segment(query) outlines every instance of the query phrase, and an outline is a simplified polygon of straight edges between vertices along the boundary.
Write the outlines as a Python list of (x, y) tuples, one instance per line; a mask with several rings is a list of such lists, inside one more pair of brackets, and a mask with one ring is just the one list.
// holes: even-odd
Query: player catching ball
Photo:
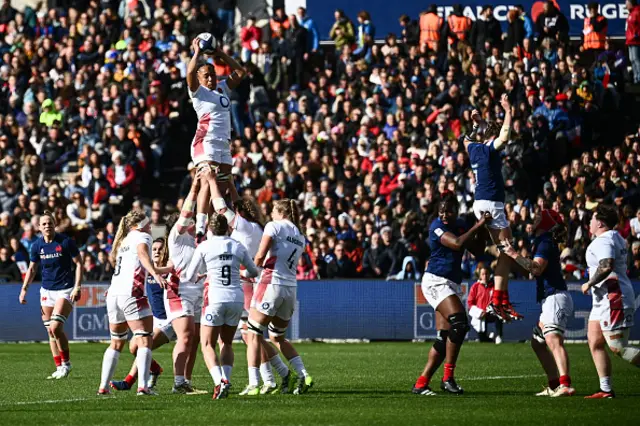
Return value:
[[(56, 221), (50, 212), (46, 211), (40, 218), (39, 224), (42, 235), (31, 247), (30, 256), (30, 264), (25, 276), (19, 298), (20, 304), (26, 304), (26, 297), (28, 288), (36, 276), (36, 268), (40, 266), (42, 279), (40, 295), (42, 320), (49, 336), (50, 347), (57, 370), (50, 375), (47, 379), (59, 379), (68, 377), (71, 368), (68, 339), (64, 331), (64, 325), (72, 309), (72, 303), (80, 298), (83, 269), (82, 259), (74, 240), (63, 235), (55, 232)], [(73, 273), (73, 263), (76, 263), (75, 277)]]
[(640, 349), (628, 345), (630, 329), (634, 326), (635, 299), (633, 287), (627, 275), (627, 242), (615, 229), (619, 222), (616, 207), (599, 204), (593, 214), (590, 223), (590, 234), (595, 237), (587, 249), (586, 256), (589, 273), (589, 281), (581, 286), (583, 293), (588, 294), (591, 290), (593, 306), (589, 317), (587, 336), (592, 356), (600, 381), (600, 390), (587, 398), (594, 399), (611, 398), (615, 397), (611, 382), (612, 367), (610, 359), (605, 349), (605, 344), (609, 346), (612, 352), (633, 365), (640, 366)]
[(572, 396), (576, 391), (571, 385), (568, 355), (564, 345), (564, 334), (567, 327), (567, 322), (573, 315), (573, 301), (567, 289), (562, 270), (560, 258), (560, 250), (556, 242), (564, 231), (561, 217), (556, 211), (544, 209), (534, 220), (535, 238), (533, 244), (533, 259), (525, 258), (519, 255), (509, 242), (505, 242), (503, 249), (504, 253), (536, 277), (537, 300), (541, 305), (542, 312), (538, 324), (534, 329), (531, 344), (548, 378), (548, 386), (536, 396), (546, 396), (555, 397)]
[(436, 312), (436, 325), (438, 336), (428, 355), (428, 361), (423, 372), (414, 385), (413, 393), (424, 395), (436, 395), (429, 386), (430, 379), (444, 360), (444, 374), (441, 384), (441, 389), (452, 394), (462, 394), (463, 390), (454, 380), (454, 371), (461, 346), (470, 327), (465, 308), (461, 301), (462, 290), (461, 286), (462, 276), (461, 264), (465, 246), (471, 242), (473, 236), (486, 224), (490, 224), (492, 219), (490, 214), (483, 214), (478, 222), (466, 232), (466, 223), (457, 216), (458, 203), (455, 197), (447, 197), (438, 204), (438, 216), (431, 224), (429, 230), (429, 243), (431, 250), (431, 256), (421, 284), (423, 295)]
[[(186, 77), (189, 95), (192, 100), (198, 119), (197, 129), (191, 147), (192, 162), (199, 168), (206, 164), (220, 170), (217, 176), (218, 182), (226, 184), (231, 177), (232, 161), (230, 149), (231, 125), (230, 107), (231, 103), (229, 92), (238, 86), (246, 73), (243, 67), (234, 59), (220, 50), (214, 50), (212, 46), (206, 52), (231, 67), (232, 73), (223, 81), (218, 81), (213, 64), (200, 61), (201, 51), (201, 42), (200, 38), (195, 38), (192, 43), (194, 53), (187, 67), (187, 73)], [(211, 211), (210, 193), (208, 185), (203, 185), (200, 189), (197, 200), (196, 235), (199, 240), (205, 235), (207, 223), (207, 216)], [(212, 36), (204, 33), (200, 37)]]
[[(510, 241), (512, 237), (510, 226), (504, 211), (505, 192), (502, 174), (502, 164), (499, 152), (506, 147), (510, 137), (512, 117), (511, 108), (507, 95), (503, 94), (500, 103), (505, 112), (504, 121), (501, 129), (495, 122), (484, 123), (479, 112), (474, 110), (471, 116), (474, 122), (473, 130), (471, 134), (465, 136), (463, 140), (469, 155), (472, 169), (476, 179), (475, 198), (472, 209), (479, 220), (485, 212), (489, 212), (494, 220), (488, 226), (493, 243), (500, 247), (503, 241)], [(504, 321), (519, 320), (523, 317), (514, 310), (509, 300), (508, 289), (508, 279), (512, 260), (502, 252), (498, 258), (495, 274), (495, 288), (491, 302), (487, 309)], [(478, 138), (484, 141), (478, 143)]]

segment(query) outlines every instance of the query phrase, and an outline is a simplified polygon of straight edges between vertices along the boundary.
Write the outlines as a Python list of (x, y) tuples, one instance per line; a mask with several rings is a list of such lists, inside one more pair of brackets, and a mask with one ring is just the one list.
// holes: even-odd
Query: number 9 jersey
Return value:
[(250, 276), (257, 276), (258, 270), (245, 247), (240, 243), (226, 236), (212, 236), (196, 248), (193, 258), (187, 270), (186, 277), (189, 281), (196, 281), (198, 273), (202, 264), (206, 264), (207, 276), (205, 284), (205, 305), (208, 301), (214, 303), (243, 303), (244, 299), (240, 274), (240, 266), (244, 265)]
[(265, 227), (263, 235), (269, 236), (272, 240), (272, 244), (266, 260), (260, 281), (261, 283), (274, 284), (284, 286), (297, 286), (297, 282), (296, 273), (298, 261), (304, 252), (306, 244), (306, 240), (298, 228), (289, 220), (270, 221)]

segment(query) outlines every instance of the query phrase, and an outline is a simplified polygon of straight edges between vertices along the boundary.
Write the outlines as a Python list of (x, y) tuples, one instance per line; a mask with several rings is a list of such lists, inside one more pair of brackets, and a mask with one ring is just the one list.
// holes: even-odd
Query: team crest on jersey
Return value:
[(57, 245), (55, 249), (55, 251), (59, 253), (60, 252), (62, 251), (62, 247), (59, 245)]
[(269, 309), (270, 305), (268, 302), (264, 302), (262, 305), (262, 309), (266, 309), (265, 310)]

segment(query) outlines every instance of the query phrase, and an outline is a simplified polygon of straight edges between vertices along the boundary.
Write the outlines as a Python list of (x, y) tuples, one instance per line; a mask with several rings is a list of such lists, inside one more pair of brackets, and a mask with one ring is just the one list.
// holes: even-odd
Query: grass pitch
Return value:
[[(115, 393), (110, 399), (95, 396), (99, 382), (101, 359), (106, 345), (93, 343), (71, 345), (73, 371), (68, 379), (56, 381), (44, 380), (54, 369), (47, 344), (1, 344), (0, 352), (0, 424), (22, 425), (129, 424), (162, 425), (212, 424), (273, 425), (308, 424), (419, 424), (444, 425), (501, 423), (518, 425), (595, 424), (628, 425), (637, 424), (640, 405), (640, 369), (613, 358), (613, 383), (618, 399), (585, 401), (582, 397), (598, 390), (598, 379), (586, 345), (568, 345), (573, 383), (578, 393), (575, 397), (552, 399), (532, 396), (545, 385), (545, 378), (528, 344), (505, 344), (498, 346), (488, 344), (468, 343), (463, 348), (456, 372), (458, 383), (465, 388), (465, 395), (457, 397), (440, 393), (437, 375), (432, 386), (439, 394), (433, 398), (410, 394), (413, 383), (424, 365), (430, 344), (404, 343), (338, 344), (309, 343), (297, 345), (316, 386), (303, 396), (284, 395), (247, 398), (236, 395), (248, 383), (243, 344), (237, 344), (232, 393), (227, 400), (211, 401), (210, 395), (188, 396), (171, 394), (171, 345), (153, 352), (165, 371), (158, 384), (159, 397), (137, 397), (133, 391)], [(211, 390), (211, 380), (202, 360), (198, 359), (193, 380), (197, 387)], [(131, 364), (132, 356), (122, 353), (115, 379), (122, 379)]]

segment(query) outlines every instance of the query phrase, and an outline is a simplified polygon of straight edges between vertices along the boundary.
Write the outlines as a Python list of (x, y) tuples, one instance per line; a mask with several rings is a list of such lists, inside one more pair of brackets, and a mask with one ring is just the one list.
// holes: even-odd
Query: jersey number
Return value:
[(297, 249), (294, 249), (294, 250), (291, 254), (287, 260), (287, 265), (290, 270), (291, 270), (294, 268), (295, 256), (297, 252)]
[(120, 256), (118, 256), (117, 260), (116, 258), (116, 263), (114, 267), (114, 276), (116, 276), (120, 274), (121, 268), (122, 257)]
[(230, 286), (231, 284), (231, 266), (229, 265), (224, 265), (222, 268), (221, 274), (223, 279), (222, 285), (225, 286)]

